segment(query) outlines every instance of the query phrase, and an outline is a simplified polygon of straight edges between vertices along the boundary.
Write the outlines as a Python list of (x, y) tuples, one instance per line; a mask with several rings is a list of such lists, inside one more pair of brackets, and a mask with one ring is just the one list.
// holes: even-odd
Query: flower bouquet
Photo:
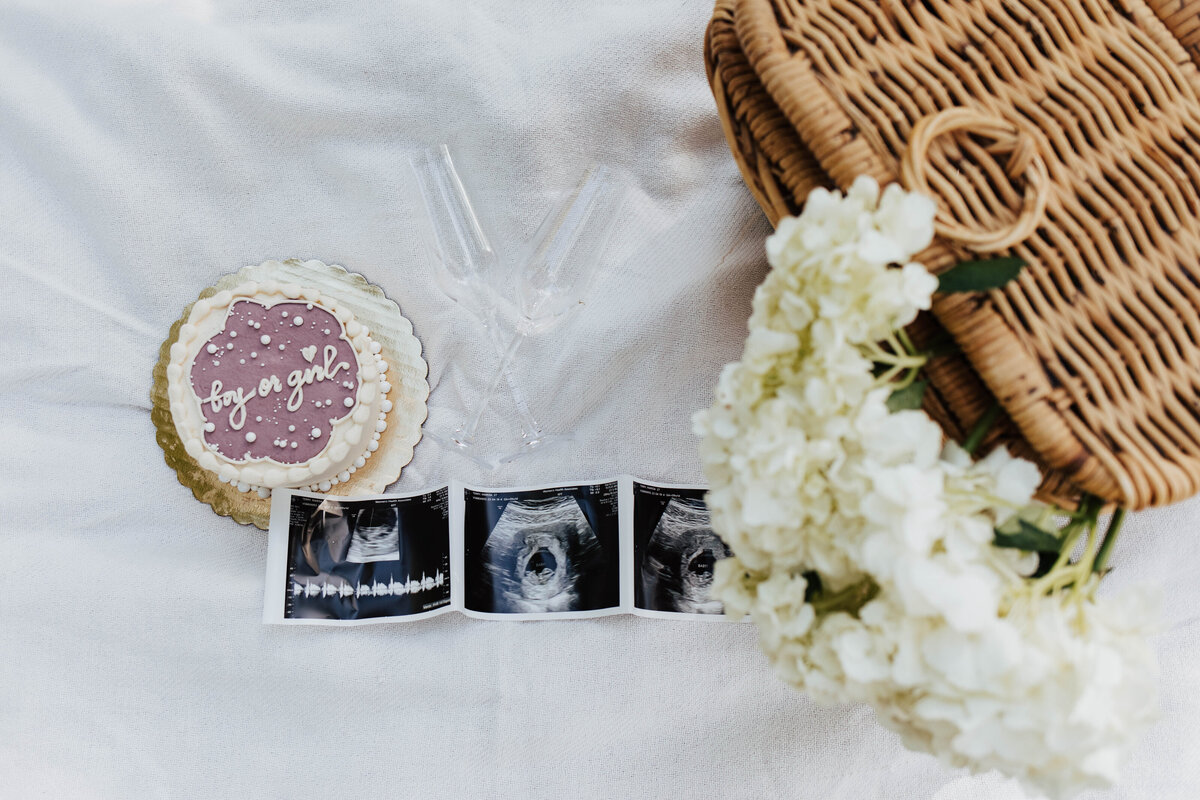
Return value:
[(762, 647), (781, 676), (820, 703), (866, 703), (910, 748), (934, 754), (952, 766), (1013, 775), (1031, 789), (1059, 798), (1114, 782), (1125, 754), (1156, 714), (1156, 666), (1147, 635), (1154, 625), (1153, 601), (1142, 593), (1109, 596), (1098, 592), (1124, 514), (1119, 509), (1101, 525), (1101, 500), (1087, 496), (1072, 510), (1036, 502), (1041, 471), (1000, 447), (979, 459), (977, 451), (998, 410), (986, 415), (962, 444), (944, 440), (942, 430), (920, 409), (923, 365), (947, 350), (941, 341), (917, 347), (904, 330), (938, 291), (980, 291), (1010, 281), (1022, 265), (1010, 259), (965, 263), (935, 277), (911, 258), (933, 240), (934, 201), (860, 177), (845, 194), (818, 188), (809, 195), (800, 216), (783, 219), (766, 243), (771, 272), (755, 294), (744, 355), (720, 375), (714, 404), (696, 416), (713, 526), (735, 554), (717, 565), (716, 590), (732, 616), (749, 615), (758, 626)]

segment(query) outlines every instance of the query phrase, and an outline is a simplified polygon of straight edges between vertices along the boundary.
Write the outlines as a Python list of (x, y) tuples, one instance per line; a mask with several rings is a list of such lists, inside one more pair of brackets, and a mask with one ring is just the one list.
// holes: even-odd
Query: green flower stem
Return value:
[(903, 335), (905, 343), (908, 338), (901, 330), (889, 335), (886, 341), (891, 351), (886, 350), (878, 343), (874, 342), (861, 346), (862, 353), (873, 362), (888, 367), (883, 373), (876, 377), (875, 386), (892, 386), (894, 391), (902, 389), (912, 384), (917, 378), (927, 359), (923, 354), (909, 354), (908, 349), (912, 342), (904, 344), (897, 338), (897, 334)]
[(1092, 566), (1093, 571), (1098, 573), (1103, 571), (1115, 543), (1119, 535), (1124, 522), (1127, 510), (1120, 506), (1114, 512), (1111, 518), (1102, 544), (1097, 554)]
[(877, 377), (875, 382), (875, 386), (882, 386), (890, 384), (897, 376), (904, 372), (906, 368), (902, 366), (893, 366)]
[(1000, 411), (999, 403), (994, 403), (973, 426), (962, 446), (968, 454), (972, 454), (977, 449), (996, 420)]
[(898, 355), (886, 352), (881, 349), (875, 349), (873, 348), (868, 350), (867, 355), (873, 362), (883, 364), (908, 367), (918, 367), (923, 366), (926, 360), (924, 356), (914, 356)]
[[(1030, 592), (1035, 596), (1054, 593), (1069, 587), (1082, 590), (1093, 570), (1094, 561), (1099, 555), (1094, 552), (1099, 513), (1104, 501), (1088, 493), (1081, 499), (1079, 507), (1063, 530), (1063, 544), (1055, 563), (1047, 573), (1030, 584)], [(1084, 554), (1077, 563), (1068, 562), (1082, 535), (1088, 536)]]
[(920, 368), (910, 368), (905, 376), (898, 382), (894, 386), (894, 390), (898, 390), (903, 389), (911, 385), (917, 378), (920, 372)]

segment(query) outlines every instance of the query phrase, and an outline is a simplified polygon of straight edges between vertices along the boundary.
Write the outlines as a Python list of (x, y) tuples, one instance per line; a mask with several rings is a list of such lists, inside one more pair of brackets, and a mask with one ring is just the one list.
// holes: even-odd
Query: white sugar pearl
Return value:
[(380, 360), (378, 364), (377, 368), (380, 374), (386, 373), (390, 365), (385, 361)]
[(331, 483), (328, 481), (323, 481), (318, 485), (319, 491), (328, 491), (331, 487)]
[(218, 366), (220, 365), (220, 361), (218, 360), (214, 360), (213, 362), (213, 366)]
[(311, 430), (310, 434), (312, 438), (319, 438), (322, 434), (321, 428), (315, 427)]
[(343, 405), (348, 408), (353, 407), (355, 402), (354, 398), (350, 397), (346, 397), (343, 402)]
[(377, 354), (381, 352), (382, 348), (381, 344), (378, 342), (372, 342), (370, 347), (371, 353)]
[(295, 426), (293, 425), (289, 425), (288, 427), (288, 431), (290, 432), (294, 432), (295, 430)]
[(298, 447), (298, 443), (294, 441), (290, 443), (290, 448), (294, 449)]
[(285, 349), (285, 345), (283, 344), (279, 344), (278, 349), (282, 351), (283, 350)]
[(237, 482), (236, 487), (237, 491), (241, 493), (245, 493), (249, 491), (250, 487), (248, 483), (242, 482)]
[(292, 322), (294, 326), (299, 326), (303, 324), (303, 318), (299, 315), (293, 316)]
[(283, 310), (282, 313), (282, 317), (286, 318), (288, 316), (288, 312), (285, 310)]
[(232, 350), (234, 346), (235, 345), (231, 342), (226, 344), (226, 349), (228, 350)]
[(323, 330), (323, 332), (325, 335), (329, 335), (331, 334), (331, 330), (327, 328)]
[(245, 359), (239, 359), (239, 364), (245, 365), (244, 364), (246, 363)]
[(314, 306), (313, 305), (312, 303), (307, 303), (306, 305), (306, 309), (308, 310), (312, 310)]
[(339, 481), (345, 482), (350, 479), (350, 473), (347, 471), (343, 471), (338, 475)]
[(386, 430), (387, 426), (386, 421), (382, 420), (377, 420), (375, 428), (377, 432), (382, 432)]
[(377, 433), (373, 433), (373, 440), (378, 441), (379, 441), (381, 437), (381, 433), (375, 432)]
[(393, 404), (390, 400), (384, 399), (382, 402), (380, 407), (382, 412), (386, 414), (392, 410)]
[(340, 482), (338, 478), (336, 476), (332, 478), (329, 481), (331, 485), (336, 485)]
[(379, 446), (378, 441), (374, 440), (368, 443), (367, 448), (368, 452), (372, 453), (377, 450)]
[(271, 496), (271, 490), (268, 488), (262, 487), (257, 488), (257, 493), (259, 497), (265, 499)]
[(348, 470), (351, 474), (355, 473), (357, 471), (357, 467), (351, 466)]
[(390, 383), (386, 381), (382, 381), (380, 385), (380, 391), (386, 395), (392, 388)]
[(238, 332), (234, 331), (230, 331), (229, 334), (230, 338), (236, 338)]
[(213, 432), (215, 429), (215, 424), (211, 422), (206, 422), (203, 427), (204, 431), (209, 432)]
[(365, 464), (365, 459), (361, 455), (354, 463), (354, 468), (362, 468)]
[(218, 479), (221, 483), (226, 484), (230, 483), (230, 478), (226, 476), (222, 475), (218, 475)]
[(250, 354), (250, 357), (253, 358), (257, 358), (258, 355), (256, 351), (252, 351)]
[(206, 349), (209, 354), (213, 354), (216, 353), (218, 348), (215, 344), (209, 344)]
[(260, 342), (265, 345), (270, 343), (271, 338), (268, 334), (263, 334), (260, 338)]
[(249, 443), (253, 443), (256, 439), (256, 434), (253, 432), (249, 432), (245, 434), (245, 440)]

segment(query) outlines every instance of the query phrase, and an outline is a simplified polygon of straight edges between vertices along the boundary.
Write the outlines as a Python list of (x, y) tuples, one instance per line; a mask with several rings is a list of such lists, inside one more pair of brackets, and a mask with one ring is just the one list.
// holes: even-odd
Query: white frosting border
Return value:
[[(381, 433), (387, 428), (386, 416), (393, 403), (386, 398), (390, 385), (384, 376), (388, 367), (382, 357), (380, 344), (370, 339), (369, 331), (356, 320), (352, 312), (315, 288), (268, 280), (261, 282), (250, 281), (196, 302), (171, 349), (167, 369), (168, 397), (173, 423), (187, 453), (202, 467), (244, 492), (254, 489), (265, 498), (273, 488), (285, 487), (324, 491), (348, 479), (378, 447)], [(286, 302), (303, 302), (321, 306), (338, 320), (354, 351), (359, 371), (358, 389), (352, 410), (332, 426), (326, 445), (315, 457), (298, 464), (285, 464), (266, 457), (247, 462), (235, 461), (205, 447), (203, 435), (204, 418), (200, 399), (186, 378), (203, 343), (223, 329), (233, 302), (245, 298), (269, 307)]]

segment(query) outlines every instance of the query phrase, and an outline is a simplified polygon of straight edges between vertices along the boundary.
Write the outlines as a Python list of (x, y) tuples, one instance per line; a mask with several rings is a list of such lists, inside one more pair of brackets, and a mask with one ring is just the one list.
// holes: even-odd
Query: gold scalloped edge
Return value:
[[(290, 259), (246, 266), (237, 272), (221, 276), (184, 309), (180, 318), (172, 326), (160, 349), (160, 357), (154, 368), (150, 395), (157, 442), (163, 450), (165, 463), (174, 470), (180, 483), (191, 490), (196, 499), (209, 505), (218, 514), (266, 530), (269, 522), (270, 502), (253, 492), (240, 493), (232, 485), (220, 483), (215, 474), (203, 469), (186, 453), (176, 431), (167, 396), (166, 367), (170, 360), (170, 347), (178, 338), (180, 328), (188, 319), (195, 302), (249, 280), (271, 279), (300, 283), (318, 276), (344, 284), (330, 292), (369, 327), (373, 340), (379, 341), (389, 368), (387, 378), (392, 387), (389, 397), (394, 405), (377, 452), (348, 481), (333, 488), (329, 495), (377, 494), (396, 481), (411, 459), (422, 436), (421, 428), (427, 416), (428, 366), (421, 354), (422, 346), (398, 304), (361, 274), (313, 260)], [(370, 299), (377, 309), (360, 313)], [(388, 324), (378, 337), (380, 315)]]

